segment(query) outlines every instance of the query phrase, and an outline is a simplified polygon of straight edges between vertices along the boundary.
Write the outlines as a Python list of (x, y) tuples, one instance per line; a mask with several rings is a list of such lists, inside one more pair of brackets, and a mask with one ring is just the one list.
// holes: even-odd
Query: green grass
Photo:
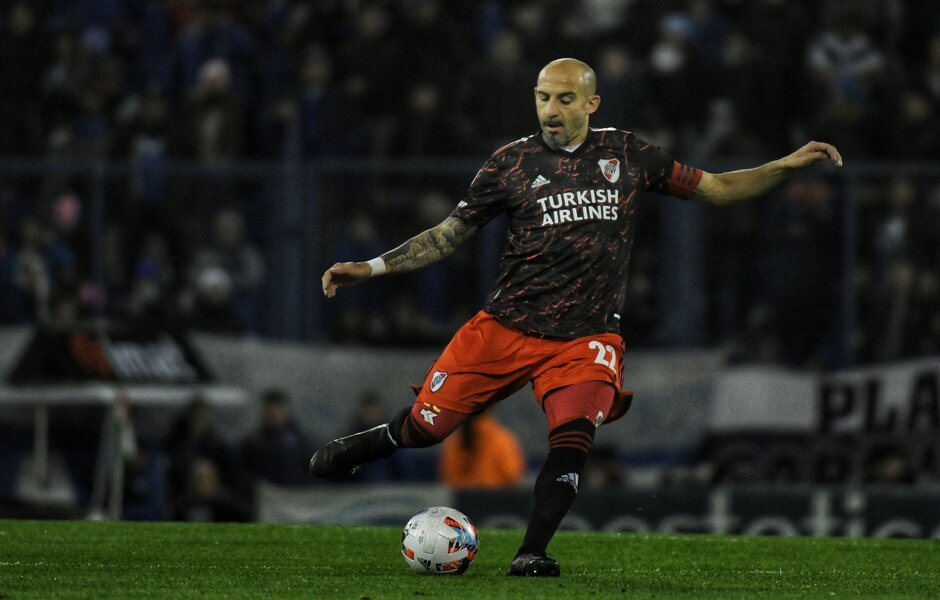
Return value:
[(940, 598), (940, 541), (925, 541), (697, 536), (561, 532), (550, 547), (563, 568), (560, 579), (506, 578), (504, 571), (522, 536), (518, 531), (482, 530), (480, 555), (465, 575), (458, 577), (413, 575), (399, 553), (400, 530), (393, 528), (249, 525), (155, 524), (111, 522), (46, 522), (0, 521), (0, 599), (107, 598), (228, 598), (456, 599), (661, 598)]

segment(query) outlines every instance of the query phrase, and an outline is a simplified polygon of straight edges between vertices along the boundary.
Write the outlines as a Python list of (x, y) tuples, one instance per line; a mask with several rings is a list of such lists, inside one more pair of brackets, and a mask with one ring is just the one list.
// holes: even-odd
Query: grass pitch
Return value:
[(320, 526), (216, 525), (165, 523), (0, 521), (0, 599), (109, 598), (282, 598), (375, 600), (396, 599), (501, 599), (584, 598), (940, 598), (940, 541), (925, 541), (653, 535), (561, 532), (549, 548), (561, 563), (561, 579), (508, 578), (503, 574), (522, 536), (519, 531), (481, 530), (481, 553), (465, 575), (458, 577), (413, 575), (400, 555), (400, 529)]

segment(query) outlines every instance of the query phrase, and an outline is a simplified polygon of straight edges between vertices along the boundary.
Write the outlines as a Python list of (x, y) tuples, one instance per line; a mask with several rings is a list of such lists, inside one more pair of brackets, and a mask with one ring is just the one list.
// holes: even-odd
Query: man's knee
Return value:
[(417, 448), (429, 447), (440, 443), (458, 427), (468, 415), (447, 409), (421, 403), (416, 404), (399, 412), (390, 424), (390, 430), (397, 443), (402, 447)]

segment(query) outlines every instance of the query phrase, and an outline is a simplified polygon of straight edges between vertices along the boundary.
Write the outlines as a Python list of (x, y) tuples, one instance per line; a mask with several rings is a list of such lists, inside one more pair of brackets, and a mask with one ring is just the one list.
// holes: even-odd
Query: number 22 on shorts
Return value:
[(617, 362), (617, 357), (615, 349), (612, 345), (603, 343), (597, 340), (593, 340), (588, 343), (589, 348), (598, 351), (594, 362), (609, 367), (612, 371), (616, 372)]

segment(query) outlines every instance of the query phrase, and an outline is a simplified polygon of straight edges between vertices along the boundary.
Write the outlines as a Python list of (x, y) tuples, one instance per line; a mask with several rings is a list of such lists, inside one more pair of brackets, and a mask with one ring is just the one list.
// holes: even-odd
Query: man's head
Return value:
[(271, 429), (278, 429), (284, 426), (290, 418), (289, 400), (287, 394), (283, 390), (277, 389), (271, 389), (264, 392), (261, 397), (262, 403), (262, 426)]
[(592, 68), (584, 62), (570, 58), (561, 58), (548, 63), (539, 74), (535, 91), (536, 106), (544, 140), (553, 150), (583, 142), (587, 134), (589, 117), (599, 108), (600, 98), (596, 93), (596, 75)]

